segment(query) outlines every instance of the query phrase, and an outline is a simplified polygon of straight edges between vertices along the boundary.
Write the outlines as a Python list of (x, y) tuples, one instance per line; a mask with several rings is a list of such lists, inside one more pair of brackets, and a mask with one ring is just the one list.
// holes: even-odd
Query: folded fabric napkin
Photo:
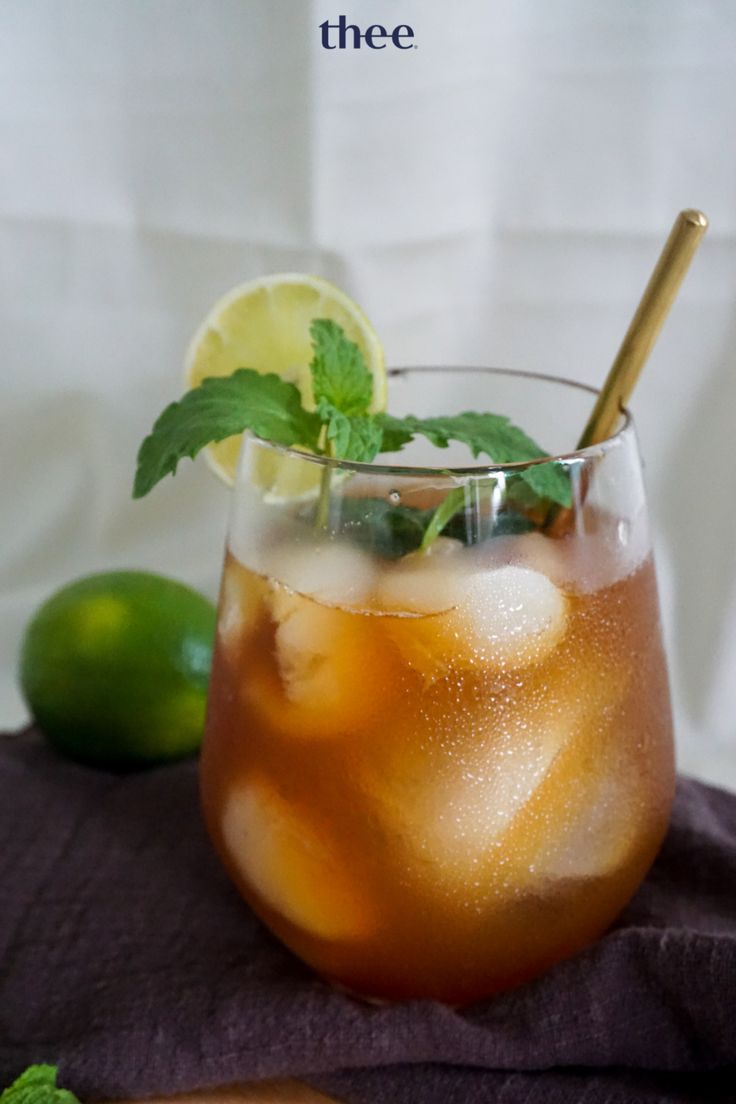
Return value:
[(638, 1101), (736, 1101), (736, 796), (686, 779), (680, 782), (670, 833), (648, 879), (613, 931), (595, 945), (526, 986), (460, 1011), (427, 1000), (375, 1007), (332, 990), (273, 939), (231, 888), (205, 837), (198, 810), (196, 765), (192, 762), (121, 777), (63, 761), (32, 732), (0, 739), (0, 1084), (5, 1085), (33, 1060), (60, 1064), (60, 1081), (88, 1100), (164, 1094), (262, 1078), (297, 1077), (355, 1104), (466, 1104), (499, 1100), (503, 1104), (627, 1104)]

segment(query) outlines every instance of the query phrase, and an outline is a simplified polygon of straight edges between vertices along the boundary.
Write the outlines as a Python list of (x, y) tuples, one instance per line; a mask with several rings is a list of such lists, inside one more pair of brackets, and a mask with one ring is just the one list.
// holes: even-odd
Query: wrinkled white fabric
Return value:
[[(736, 90), (736, 6), (728, 0), (455, 0), (114, 0), (6, 0), (0, 8), (0, 272), (2, 521), (0, 543), (0, 717), (7, 728), (25, 717), (13, 674), (22, 627), (37, 602), (70, 577), (98, 569), (133, 565), (163, 571), (216, 593), (228, 496), (201, 464), (189, 465), (139, 504), (129, 498), (135, 450), (159, 409), (180, 391), (180, 366), (188, 337), (215, 299), (233, 284), (270, 270), (312, 270), (333, 278), (366, 307), (393, 363), (494, 363), (549, 371), (593, 383), (602, 379), (675, 213), (684, 206), (702, 206), (713, 223), (632, 403), (646, 460), (677, 719), (681, 767), (736, 787), (736, 580), (734, 295), (736, 291), (736, 149), (731, 138)], [(411, 24), (417, 50), (325, 50), (317, 26), (341, 13), (360, 23)]]

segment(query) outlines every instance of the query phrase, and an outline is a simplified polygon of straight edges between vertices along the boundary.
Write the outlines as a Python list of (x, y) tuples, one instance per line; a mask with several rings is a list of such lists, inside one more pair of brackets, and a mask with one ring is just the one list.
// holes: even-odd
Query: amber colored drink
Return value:
[(282, 940), (319, 973), (351, 990), (379, 998), (430, 997), (461, 1005), (513, 986), (578, 950), (605, 932), (632, 896), (656, 854), (666, 828), (674, 786), (668, 689), (652, 561), (647, 551), (623, 567), (597, 543), (584, 563), (575, 538), (557, 540), (532, 532), (469, 547), (441, 538), (429, 554), (382, 561), (339, 541), (319, 550), (317, 580), (307, 549), (261, 573), (247, 569), (231, 552), (226, 559), (202, 770), (203, 799), (209, 831), (232, 878), (254, 910)]

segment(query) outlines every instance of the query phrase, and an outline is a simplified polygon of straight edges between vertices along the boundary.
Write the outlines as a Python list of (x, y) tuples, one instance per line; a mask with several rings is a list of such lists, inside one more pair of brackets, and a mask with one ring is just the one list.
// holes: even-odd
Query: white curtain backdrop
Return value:
[[(139, 504), (129, 499), (135, 451), (159, 409), (180, 391), (182, 354), (191, 333), (215, 299), (231, 285), (262, 273), (289, 269), (319, 272), (337, 281), (367, 309), (393, 363), (489, 363), (544, 370), (597, 384), (602, 379), (677, 209), (699, 205), (713, 223), (632, 403), (645, 456), (677, 718), (681, 768), (736, 788), (736, 426), (736, 144), (736, 4), (728, 0), (321, 0), (5, 0), (0, 5), (0, 461), (3, 487), (0, 532), (0, 728), (22, 723), (25, 712), (15, 686), (16, 653), (24, 624), (37, 603), (71, 576), (114, 567), (143, 567), (175, 575), (215, 595), (228, 497), (202, 464), (190, 465)], [(411, 24), (417, 50), (325, 50), (317, 25), (342, 13), (358, 23)]]

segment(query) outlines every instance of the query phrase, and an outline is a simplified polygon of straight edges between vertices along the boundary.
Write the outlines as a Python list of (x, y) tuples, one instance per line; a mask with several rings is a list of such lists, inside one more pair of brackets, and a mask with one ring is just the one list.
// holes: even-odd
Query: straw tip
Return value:
[(704, 230), (708, 227), (709, 221), (707, 217), (702, 211), (695, 209), (686, 209), (681, 212), (681, 218), (685, 221), (692, 225), (703, 229)]

